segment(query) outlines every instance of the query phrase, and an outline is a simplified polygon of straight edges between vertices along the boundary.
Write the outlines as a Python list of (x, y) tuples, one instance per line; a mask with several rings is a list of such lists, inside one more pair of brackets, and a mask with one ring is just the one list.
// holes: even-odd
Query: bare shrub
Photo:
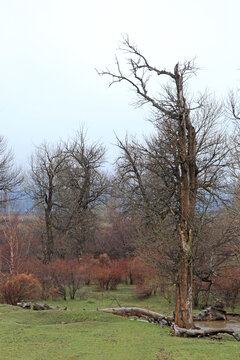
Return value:
[(15, 305), (19, 302), (23, 300), (33, 300), (38, 298), (41, 294), (41, 287), (39, 281), (31, 275), (25, 274), (18, 274), (10, 277), (5, 281), (1, 282), (0, 290), (3, 300), (8, 304)]

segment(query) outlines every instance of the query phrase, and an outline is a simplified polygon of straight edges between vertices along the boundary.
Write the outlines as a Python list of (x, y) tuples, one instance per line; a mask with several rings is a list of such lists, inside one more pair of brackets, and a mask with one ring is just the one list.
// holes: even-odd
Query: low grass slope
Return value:
[[(118, 301), (123, 302), (123, 306), (133, 305), (150, 308), (152, 303), (152, 309), (161, 312), (165, 310), (170, 310), (169, 305), (159, 297), (154, 297), (142, 301), (132, 296), (127, 287), (116, 292), (103, 294), (94, 291), (89, 293), (84, 300), (69, 301), (65, 302), (57, 301), (51, 303), (57, 305), (66, 305), (71, 310), (63, 311), (33, 311), (7, 305), (0, 305), (0, 360), (22, 359), (27, 360), (50, 360), (54, 359), (69, 360), (77, 359), (86, 360), (179, 360), (205, 360), (235, 360), (240, 359), (240, 344), (230, 336), (223, 336), (222, 340), (218, 341), (207, 338), (203, 339), (179, 338), (171, 336), (168, 328), (161, 328), (157, 325), (123, 318), (90, 310), (102, 307), (116, 306), (114, 299), (118, 298)], [(164, 309), (158, 308), (157, 303), (161, 304)]]

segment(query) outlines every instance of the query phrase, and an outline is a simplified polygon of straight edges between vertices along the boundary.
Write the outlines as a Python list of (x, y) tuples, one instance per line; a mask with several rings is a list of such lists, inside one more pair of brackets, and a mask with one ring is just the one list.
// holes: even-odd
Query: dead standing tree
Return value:
[[(177, 211), (175, 215), (177, 219), (178, 264), (176, 286), (176, 300), (175, 323), (180, 328), (190, 329), (194, 327), (192, 312), (192, 279), (194, 235), (193, 227), (195, 211), (197, 199), (197, 194), (199, 187), (205, 187), (206, 191), (208, 186), (216, 177), (216, 170), (221, 162), (223, 157), (223, 153), (219, 151), (220, 138), (218, 137), (213, 140), (211, 150), (205, 160), (204, 153), (206, 154), (205, 140), (207, 133), (205, 125), (203, 124), (198, 125), (198, 132), (202, 133), (201, 141), (197, 145), (196, 132), (192, 117), (192, 111), (201, 108), (206, 97), (202, 96), (196, 103), (196, 106), (192, 107), (186, 98), (186, 83), (190, 76), (194, 74), (197, 70), (192, 62), (186, 62), (181, 65), (177, 63), (173, 72), (159, 69), (150, 65), (147, 60), (136, 47), (131, 44), (126, 37), (123, 42), (124, 49), (130, 56), (128, 63), (131, 72), (127, 75), (122, 70), (118, 59), (116, 59), (117, 71), (118, 72), (114, 73), (107, 69), (98, 73), (101, 75), (106, 75), (111, 77), (110, 85), (117, 83), (126, 82), (136, 91), (138, 98), (137, 106), (142, 106), (146, 104), (152, 105), (155, 115), (155, 122), (164, 126), (169, 127), (170, 131), (167, 136), (167, 141), (173, 143), (172, 137), (174, 141), (175, 153), (173, 157), (168, 158), (168, 161), (172, 161), (176, 180), (177, 178), (176, 187)], [(164, 82), (162, 92), (156, 96), (152, 95), (150, 89), (149, 82), (155, 74), (161, 78), (165, 77), (169, 80), (168, 83)], [(199, 173), (202, 172), (202, 178), (205, 184), (199, 185)], [(213, 172), (208, 176), (207, 171), (211, 164)], [(199, 160), (200, 168), (198, 167), (197, 158), (198, 152), (201, 153)], [(120, 144), (123, 150), (124, 146)]]

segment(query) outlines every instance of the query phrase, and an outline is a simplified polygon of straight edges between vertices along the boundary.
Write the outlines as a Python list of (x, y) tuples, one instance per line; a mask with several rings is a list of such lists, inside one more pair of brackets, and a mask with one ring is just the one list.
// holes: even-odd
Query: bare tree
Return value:
[(30, 253), (31, 243), (31, 239), (29, 236), (29, 227), (27, 224), (23, 224), (18, 214), (11, 214), (10, 211), (7, 215), (2, 217), (0, 225), (2, 258), (3, 271), (12, 275), (16, 275), (17, 273), (21, 273), (25, 263)]
[[(38, 147), (31, 160), (31, 169), (27, 186), (29, 195), (31, 195), (36, 205), (44, 215), (46, 232), (43, 237), (43, 248), (44, 262), (50, 262), (55, 252), (62, 256), (71, 250), (80, 257), (87, 240), (94, 232), (94, 227), (96, 223), (96, 214), (94, 211), (104, 199), (107, 187), (107, 180), (102, 170), (103, 160), (105, 150), (100, 144), (87, 145), (85, 136), (83, 132), (79, 132), (73, 140), (66, 142), (60, 142), (55, 148), (45, 144)], [(56, 240), (60, 240), (62, 250), (58, 249), (54, 249), (54, 236)], [(65, 244), (61, 244), (63, 239)]]
[(240, 95), (239, 90), (233, 91), (233, 90), (229, 92), (229, 95), (227, 101), (227, 106), (226, 106), (228, 114), (230, 114), (230, 116), (236, 120), (240, 120), (240, 106), (239, 99)]
[[(124, 50), (129, 56), (127, 62), (129, 66), (128, 74), (123, 70), (118, 59), (116, 59), (117, 71), (113, 72), (107, 69), (98, 74), (112, 77), (110, 84), (125, 82), (133, 88), (137, 95), (137, 105), (151, 104), (153, 111), (153, 122), (157, 129), (157, 135), (148, 141), (145, 146), (120, 142), (119, 145), (124, 154), (120, 164), (121, 174), (124, 179), (128, 179), (127, 185), (131, 187), (135, 197), (140, 196), (144, 208), (149, 210), (152, 217), (152, 210), (158, 202), (157, 210), (163, 220), (168, 212), (172, 212), (176, 222), (176, 241), (178, 265), (176, 280), (176, 300), (175, 323), (180, 327), (189, 329), (193, 327), (192, 306), (192, 280), (194, 236), (194, 221), (198, 200), (198, 195), (206, 193), (216, 195), (217, 184), (219, 172), (224, 169), (224, 137), (216, 132), (216, 122), (221, 113), (220, 107), (209, 102), (207, 95), (201, 95), (193, 102), (187, 91), (187, 82), (191, 76), (195, 74), (197, 69), (192, 61), (181, 64), (177, 63), (172, 72), (152, 66), (137, 48), (126, 37), (123, 42)], [(161, 92), (152, 93), (151, 81), (156, 77), (164, 78)], [(156, 199), (151, 203), (152, 199), (148, 195), (151, 184), (148, 177), (144, 176), (148, 173), (155, 174), (151, 178), (156, 190)]]
[(58, 212), (57, 227), (59, 230), (68, 235), (74, 243), (75, 252), (80, 258), (86, 242), (94, 233), (96, 224), (96, 214), (95, 210), (104, 202), (108, 186), (107, 178), (102, 168), (104, 161), (105, 149), (101, 144), (95, 143), (88, 145), (86, 139), (86, 135), (82, 130), (76, 134), (75, 138), (69, 141), (64, 144), (64, 150), (66, 155), (65, 168), (61, 175), (60, 181), (62, 190), (58, 195), (58, 200), (61, 205)]
[(230, 161), (230, 183), (228, 188), (231, 199), (231, 205), (228, 210), (228, 216), (233, 220), (234, 224), (232, 235), (234, 237), (235, 245), (235, 253), (239, 263), (239, 250), (240, 238), (239, 234), (240, 226), (239, 228), (240, 212), (240, 149), (240, 90), (239, 90), (229, 92), (228, 100), (226, 106), (227, 113), (233, 123), (234, 129), (233, 135), (231, 137), (231, 143), (229, 147)]
[[(198, 307), (199, 296), (202, 292), (202, 306), (207, 307), (210, 296), (211, 289), (216, 277), (226, 267), (233, 266), (235, 261), (235, 256), (234, 249), (235, 239), (234, 235), (236, 228), (236, 222), (234, 217), (229, 215), (229, 210), (226, 206), (216, 211), (205, 214), (206, 218), (203, 224), (198, 226), (198, 230), (196, 234), (197, 241), (194, 250), (194, 268), (193, 270), (195, 283), (194, 296), (194, 305)], [(201, 217), (197, 220), (201, 223)]]
[[(19, 190), (21, 183), (22, 185), (23, 177), (20, 167), (19, 169), (14, 163), (14, 156), (12, 151), (8, 147), (6, 139), (2, 136), (0, 136), (0, 190), (3, 194), (1, 202), (4, 206), (10, 199), (16, 199), (17, 195), (16, 195)], [(15, 193), (15, 196), (11, 195)]]
[(65, 166), (66, 155), (64, 153), (61, 144), (56, 147), (52, 147), (45, 143), (36, 148), (35, 154), (31, 158), (31, 170), (26, 185), (26, 191), (32, 198), (34, 200), (35, 206), (44, 211), (45, 225), (46, 233), (43, 237), (43, 248), (44, 262), (49, 263), (52, 259), (54, 248), (54, 238), (53, 234), (54, 228), (54, 213), (59, 205), (57, 201), (57, 194), (59, 191), (59, 177)]

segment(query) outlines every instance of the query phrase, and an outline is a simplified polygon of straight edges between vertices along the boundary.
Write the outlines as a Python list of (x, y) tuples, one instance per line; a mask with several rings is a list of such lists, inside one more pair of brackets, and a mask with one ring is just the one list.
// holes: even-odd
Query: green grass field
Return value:
[(20, 308), (7, 305), (0, 305), (0, 360), (20, 359), (29, 360), (51, 360), (64, 359), (73, 360), (77, 359), (86, 360), (167, 360), (175, 359), (188, 360), (201, 360), (208, 359), (215, 360), (240, 359), (240, 344), (230, 336), (224, 335), (220, 341), (213, 340), (208, 338), (203, 339), (179, 338), (171, 336), (168, 328), (161, 328), (157, 325), (123, 318), (109, 314), (105, 314), (89, 310), (104, 307), (117, 307), (116, 298), (122, 306), (134, 305), (152, 309), (159, 312), (171, 314), (174, 306), (169, 304), (157, 295), (145, 300), (140, 300), (132, 295), (131, 287), (121, 287), (118, 291), (103, 293), (98, 292), (93, 289), (86, 294), (84, 298), (65, 302), (61, 300), (47, 303), (63, 306), (68, 306), (68, 311), (41, 311), (24, 310)]

